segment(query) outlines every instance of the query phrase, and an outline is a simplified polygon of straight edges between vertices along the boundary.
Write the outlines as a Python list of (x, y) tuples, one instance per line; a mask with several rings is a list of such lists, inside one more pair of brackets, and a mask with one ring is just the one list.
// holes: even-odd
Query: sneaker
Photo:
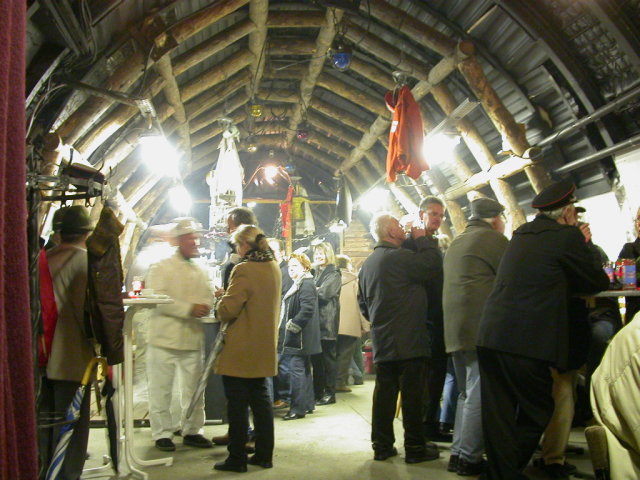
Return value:
[(185, 435), (183, 438), (183, 445), (191, 446), (198, 448), (212, 448), (213, 446), (212, 442), (207, 439), (200, 434), (196, 434), (194, 435)]
[(155, 441), (155, 447), (160, 450), (163, 451), (175, 451), (176, 447), (174, 443), (171, 439), (166, 438), (162, 438)]

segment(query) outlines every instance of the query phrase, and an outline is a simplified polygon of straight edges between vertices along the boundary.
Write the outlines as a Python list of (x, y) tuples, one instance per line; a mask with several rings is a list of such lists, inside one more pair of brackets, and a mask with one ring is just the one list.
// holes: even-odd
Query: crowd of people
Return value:
[[(629, 401), (638, 389), (637, 375), (623, 354), (636, 360), (640, 349), (632, 319), (635, 303), (628, 304), (626, 333), (613, 339), (617, 354), (606, 348), (623, 324), (617, 306), (604, 299), (588, 306), (584, 298), (609, 288), (610, 281), (603, 269), (602, 250), (593, 244), (589, 225), (580, 221), (572, 183), (559, 181), (537, 195), (531, 205), (539, 214), (505, 238), (505, 207), (492, 199), (478, 198), (470, 203), (470, 217), (465, 229), (444, 250), (436, 237), (446, 212), (441, 199), (427, 196), (420, 204), (418, 223), (403, 225), (391, 214), (378, 214), (370, 224), (376, 245), (356, 275), (347, 256), (335, 254), (332, 244), (324, 242), (285, 257), (281, 242), (266, 237), (251, 209), (241, 207), (230, 210), (227, 221), (233, 252), (222, 269), (222, 286), (214, 291), (206, 273), (195, 261), (203, 228), (192, 218), (179, 218), (172, 233), (176, 254), (153, 265), (146, 278), (148, 288), (171, 297), (175, 303), (158, 306), (150, 316), (147, 363), (151, 435), (158, 450), (175, 451), (174, 436), (182, 436), (183, 445), (199, 448), (227, 445), (228, 457), (213, 467), (219, 471), (246, 472), (248, 464), (272, 468), (274, 445), (274, 410), (285, 409), (284, 421), (303, 419), (318, 407), (336, 404), (336, 393), (350, 391), (348, 377), (353, 358), (362, 361), (362, 335), (370, 329), (376, 373), (372, 405), (371, 439), (374, 461), (384, 461), (398, 454), (393, 425), (399, 400), (402, 414), (404, 459), (408, 465), (440, 458), (437, 441), (452, 440), (447, 469), (459, 475), (511, 480), (528, 478), (523, 472), (542, 439), (542, 454), (534, 464), (552, 478), (567, 478), (575, 468), (564, 459), (574, 411), (578, 373), (584, 364), (596, 420), (604, 426), (620, 461), (617, 469), (638, 473), (637, 402)], [(221, 377), (227, 402), (228, 433), (210, 440), (204, 437), (204, 397), (199, 399), (191, 416), (185, 413), (203, 367), (203, 319), (213, 311), (225, 332), (224, 345), (213, 367)], [(75, 296), (68, 283), (92, 226), (86, 213), (75, 208), (58, 221), (62, 244), (49, 252), (56, 302)], [(78, 379), (56, 375), (56, 345), (45, 378), (54, 396), (67, 399)], [(455, 402), (452, 439), (442, 429), (440, 409)], [(176, 378), (183, 408), (179, 419), (170, 411)], [(620, 257), (638, 259), (640, 239), (623, 247)], [(70, 302), (59, 314), (76, 318), (83, 306)], [(362, 365), (354, 373), (354, 383), (363, 383)], [(79, 429), (76, 441), (86, 443), (86, 433)], [(77, 471), (81, 458), (68, 461)], [(617, 372), (615, 379), (600, 369)], [(91, 355), (79, 350), (77, 357)], [(640, 229), (640, 211), (635, 225)]]

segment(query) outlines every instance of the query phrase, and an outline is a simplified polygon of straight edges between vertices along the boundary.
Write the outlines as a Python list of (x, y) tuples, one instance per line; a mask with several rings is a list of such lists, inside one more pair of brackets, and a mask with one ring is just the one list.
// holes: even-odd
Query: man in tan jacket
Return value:
[[(159, 305), (150, 316), (147, 367), (151, 432), (156, 448), (165, 451), (176, 450), (171, 437), (175, 431), (182, 430), (184, 445), (202, 448), (211, 448), (213, 444), (202, 436), (205, 417), (203, 396), (196, 406), (190, 418), (186, 419), (185, 414), (203, 368), (203, 344), (204, 336), (201, 318), (208, 315), (213, 303), (213, 295), (207, 273), (192, 260), (199, 255), (198, 250), (202, 229), (201, 225), (191, 218), (182, 218), (177, 220), (173, 233), (177, 247), (174, 255), (152, 266), (146, 280), (146, 286), (158, 294), (166, 294), (174, 300), (173, 304)], [(182, 419), (172, 418), (170, 408), (174, 381), (177, 371), (182, 402)]]

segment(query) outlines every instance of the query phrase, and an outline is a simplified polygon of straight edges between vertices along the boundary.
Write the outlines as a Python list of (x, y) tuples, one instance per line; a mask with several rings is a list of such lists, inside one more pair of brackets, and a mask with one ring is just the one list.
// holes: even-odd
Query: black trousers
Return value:
[(439, 412), (441, 401), (447, 370), (448, 356), (446, 354), (433, 357), (430, 359), (428, 371), (427, 372), (424, 417), (425, 430), (427, 434), (434, 434), (438, 432), (439, 422)]
[[(89, 388), (85, 393), (80, 409), (80, 415), (78, 419), (73, 425), (73, 432), (65, 456), (59, 478), (61, 480), (78, 480), (85, 464), (89, 433), (91, 392)], [(44, 419), (43, 423), (52, 423), (56, 421), (53, 417), (64, 416), (66, 409), (71, 403), (77, 390), (80, 386), (80, 382), (53, 380), (43, 377), (41, 387), (41, 394), (38, 409), (39, 416)], [(39, 448), (41, 467), (41, 474), (40, 478), (44, 478), (59, 439), (60, 425), (52, 428), (43, 428), (38, 430)], [(62, 419), (58, 418), (58, 422)]]
[(528, 478), (521, 473), (532, 456), (553, 413), (554, 403), (552, 396), (552, 387), (553, 383), (548, 362), (478, 347), (478, 356), (481, 380), (482, 422), (484, 435), (485, 447), (489, 465), (489, 479), (494, 480), (519, 480)]
[(249, 424), (247, 410), (249, 406), (253, 415), (255, 438), (255, 454), (261, 461), (271, 461), (274, 447), (274, 427), (272, 406), (265, 378), (243, 378), (228, 376), (222, 376), (223, 383), (227, 404), (229, 428), (228, 462), (237, 465), (246, 465), (247, 459), (245, 448), (248, 438), (248, 432)]
[(322, 352), (311, 357), (313, 369), (314, 394), (317, 401), (325, 395), (334, 395), (335, 391), (337, 367), (337, 340), (329, 340), (321, 339)]
[(374, 450), (387, 450), (392, 448), (395, 440), (393, 425), (395, 415), (398, 393), (401, 393), (405, 451), (410, 455), (420, 455), (425, 450), (425, 441), (422, 422), (426, 373), (428, 361), (425, 357), (387, 362), (380, 362), (376, 364), (377, 372), (373, 398), (372, 421), (372, 445)]
[(337, 357), (336, 380), (336, 386), (344, 387), (348, 384), (349, 368), (355, 352), (359, 344), (359, 338), (345, 335), (338, 335), (337, 344)]

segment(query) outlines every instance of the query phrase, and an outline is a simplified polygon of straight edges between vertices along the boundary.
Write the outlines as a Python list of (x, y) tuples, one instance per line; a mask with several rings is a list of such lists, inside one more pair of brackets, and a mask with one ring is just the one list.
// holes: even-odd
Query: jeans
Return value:
[(443, 400), (439, 418), (441, 423), (452, 425), (454, 424), (459, 393), (456, 380), (452, 357), (449, 357), (447, 364), (447, 370), (443, 392)]
[(290, 412), (303, 416), (309, 411), (313, 411), (315, 407), (313, 388), (313, 381), (309, 356), (284, 354), (280, 356), (279, 367), (279, 377), (287, 376), (288, 381), (286, 382), (288, 389), (285, 393), (281, 395), (281, 399), (290, 405)]
[(466, 461), (476, 463), (481, 461), (484, 450), (484, 444), (482, 424), (481, 393), (481, 384), (479, 366), (476, 351), (458, 351), (451, 354), (459, 391), (454, 427), (453, 442), (451, 450), (452, 455), (458, 455)]
[(246, 465), (247, 457), (245, 448), (248, 438), (249, 422), (247, 412), (249, 406), (253, 415), (255, 436), (255, 454), (260, 460), (271, 461), (274, 447), (274, 431), (273, 412), (265, 378), (243, 378), (228, 376), (222, 376), (223, 384), (227, 403), (229, 426), (228, 462), (235, 465)]
[(402, 419), (404, 430), (404, 445), (407, 456), (424, 454), (425, 440), (422, 424), (422, 417), (424, 401), (425, 383), (428, 360), (422, 357), (412, 359), (377, 363), (377, 372), (373, 397), (372, 422), (372, 433), (371, 437), (374, 450), (390, 450), (393, 446), (395, 439), (393, 426), (398, 395), (400, 391), (402, 400)]

